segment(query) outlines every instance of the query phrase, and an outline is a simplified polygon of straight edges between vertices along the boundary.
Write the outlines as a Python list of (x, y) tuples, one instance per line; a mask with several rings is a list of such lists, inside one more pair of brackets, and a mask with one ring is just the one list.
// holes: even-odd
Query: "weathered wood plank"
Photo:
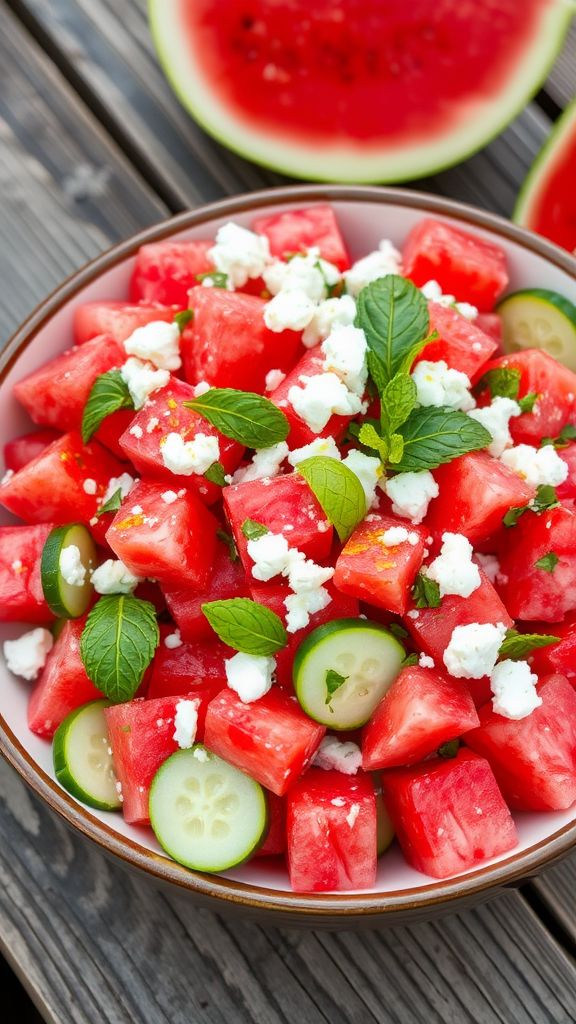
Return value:
[(560, 924), (567, 936), (571, 938), (575, 951), (576, 949), (576, 853), (551, 869), (533, 883), (534, 888), (540, 898), (547, 909)]
[(52, 64), (3, 5), (0, 11), (0, 249), (4, 255), (0, 296), (0, 335), (2, 339), (52, 287), (111, 243), (164, 216), (166, 209), (76, 96)]

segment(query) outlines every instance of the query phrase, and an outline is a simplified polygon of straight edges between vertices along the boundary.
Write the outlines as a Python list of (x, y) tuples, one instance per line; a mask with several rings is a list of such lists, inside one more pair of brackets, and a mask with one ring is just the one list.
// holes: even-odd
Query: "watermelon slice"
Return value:
[(535, 161), (523, 185), (512, 217), (516, 222), (542, 235), (571, 252), (576, 252), (576, 197), (574, 187), (574, 171), (576, 164), (576, 99), (574, 99), (557, 122)]
[(302, 0), (153, 0), (149, 7), (153, 35), (163, 68), (182, 102), (210, 134), (244, 156), (298, 177), (345, 182), (398, 181), (430, 174), (469, 155), (501, 131), (527, 103), (543, 81), (563, 41), (572, 14), (564, 0), (502, 0), (497, 4), (462, 4), (461, 0), (414, 0), (409, 5), (402, 0), (318, 0), (314, 5)]

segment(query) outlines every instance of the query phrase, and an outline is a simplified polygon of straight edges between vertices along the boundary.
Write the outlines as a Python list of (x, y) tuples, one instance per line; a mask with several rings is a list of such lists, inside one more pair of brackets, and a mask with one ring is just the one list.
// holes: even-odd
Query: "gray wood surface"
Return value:
[[(222, 1022), (368, 1022), (467, 1024), (563, 1024), (576, 1018), (576, 970), (570, 954), (576, 947), (574, 920), (575, 857), (550, 871), (522, 894), (513, 892), (483, 908), (433, 923), (362, 935), (298, 932), (227, 920), (162, 894), (124, 871), (76, 837), (42, 807), (4, 763), (0, 767), (0, 946), (46, 1019), (54, 1024), (214, 1024)], [(4, 339), (40, 297), (70, 271), (119, 238), (176, 210), (227, 194), (282, 181), (225, 151), (190, 122), (157, 69), (140, 0), (0, 0), (0, 339)], [(574, 36), (539, 102), (531, 104), (502, 136), (464, 164), (419, 185), (505, 213), (510, 213), (518, 185), (550, 127), (549, 113), (566, 103), (576, 84)]]

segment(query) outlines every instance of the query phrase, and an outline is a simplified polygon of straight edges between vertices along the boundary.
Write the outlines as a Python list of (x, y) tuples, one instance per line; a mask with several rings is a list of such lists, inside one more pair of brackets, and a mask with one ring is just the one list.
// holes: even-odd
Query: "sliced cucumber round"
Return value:
[[(83, 615), (89, 606), (93, 591), (90, 574), (97, 564), (97, 553), (94, 541), (87, 527), (82, 524), (73, 524), (57, 527), (50, 532), (43, 548), (41, 563), (41, 580), (45, 598), (52, 612), (57, 616), (63, 618), (77, 618)], [(85, 570), (84, 580), (80, 583), (68, 583), (62, 571), (63, 552), (70, 547), (77, 549), (80, 564)]]
[(56, 777), (66, 790), (82, 802), (92, 807), (105, 810), (118, 810), (121, 806), (119, 787), (114, 769), (104, 709), (109, 706), (109, 701), (98, 700), (82, 706), (70, 713), (57, 729), (53, 742), (53, 760)]
[(545, 289), (527, 289), (513, 293), (503, 299), (496, 308), (502, 319), (504, 351), (508, 353), (529, 348), (542, 349), (573, 371), (576, 371), (576, 305), (558, 293)]
[(307, 636), (298, 649), (293, 665), (293, 678), (297, 697), (302, 708), (310, 718), (335, 730), (349, 730), (358, 728), (367, 722), (400, 670), (405, 651), (396, 638), (380, 624), (361, 619), (339, 619), (319, 627)]
[(209, 872), (220, 872), (243, 862), (255, 851), (265, 837), (268, 823), (267, 803), (263, 788), (254, 780), (197, 743), (193, 748), (178, 751), (166, 760), (157, 772), (152, 783), (149, 802), (151, 825), (160, 844), (173, 859), (191, 869)]

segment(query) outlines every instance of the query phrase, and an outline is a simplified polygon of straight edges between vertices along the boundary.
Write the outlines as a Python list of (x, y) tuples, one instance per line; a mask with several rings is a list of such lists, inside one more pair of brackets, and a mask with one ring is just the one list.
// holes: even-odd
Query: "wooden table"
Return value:
[[(0, 947), (44, 1019), (59, 1024), (228, 1024), (232, 1022), (330, 1024), (385, 1022), (397, 1024), (568, 1024), (576, 1019), (575, 915), (576, 855), (533, 882), (481, 908), (427, 924), (355, 935), (266, 929), (251, 923), (226, 920), (161, 894), (103, 857), (94, 846), (79, 840), (29, 793), (4, 763), (0, 767)], [(175, 101), (156, 63), (146, 23), (144, 0), (12, 0), (0, 3), (0, 335), (4, 340), (35, 303), (72, 270), (119, 239), (174, 212), (229, 194), (282, 183), (281, 177), (252, 166), (206, 138)], [(462, 165), (417, 185), (507, 215), (524, 174), (556, 117), (576, 88), (576, 37), (574, 33), (544, 90), (499, 139)], [(22, 1002), (19, 1020), (38, 1020), (33, 1009)]]

